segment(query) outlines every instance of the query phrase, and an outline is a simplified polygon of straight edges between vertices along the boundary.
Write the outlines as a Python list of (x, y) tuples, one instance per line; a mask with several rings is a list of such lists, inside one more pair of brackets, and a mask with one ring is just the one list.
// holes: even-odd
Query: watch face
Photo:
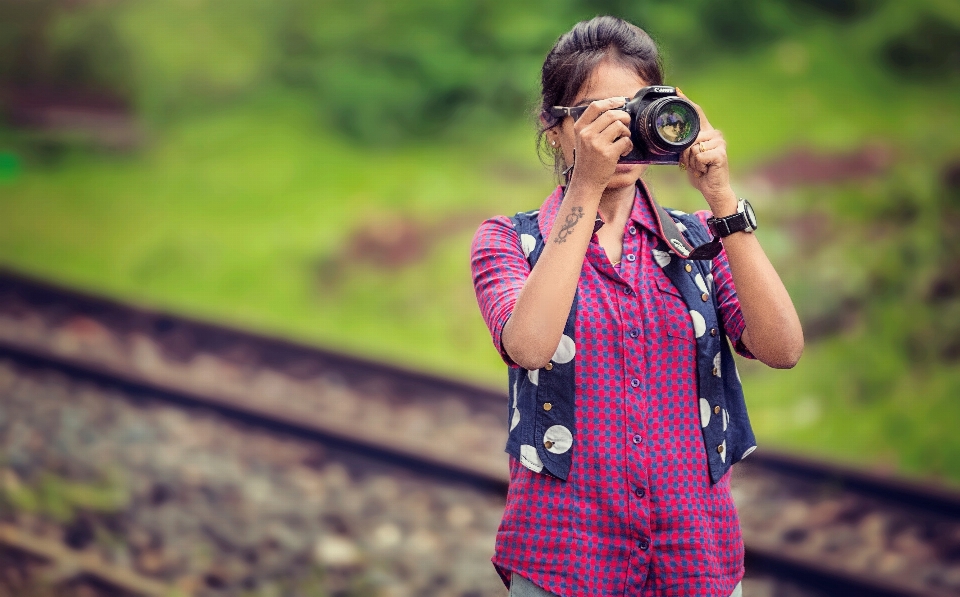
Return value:
[(753, 209), (751, 205), (748, 201), (744, 200), (744, 213), (750, 228), (755, 230), (757, 227), (757, 222), (755, 214)]

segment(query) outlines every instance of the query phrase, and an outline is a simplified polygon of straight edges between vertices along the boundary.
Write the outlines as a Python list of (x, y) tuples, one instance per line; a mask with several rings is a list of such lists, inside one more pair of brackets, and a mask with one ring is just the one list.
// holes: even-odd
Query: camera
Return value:
[(631, 137), (634, 147), (629, 154), (620, 158), (619, 163), (656, 164), (678, 164), (680, 153), (695, 143), (700, 130), (699, 116), (694, 105), (689, 101), (678, 96), (675, 87), (665, 86), (649, 86), (641, 89), (621, 109), (631, 115)]

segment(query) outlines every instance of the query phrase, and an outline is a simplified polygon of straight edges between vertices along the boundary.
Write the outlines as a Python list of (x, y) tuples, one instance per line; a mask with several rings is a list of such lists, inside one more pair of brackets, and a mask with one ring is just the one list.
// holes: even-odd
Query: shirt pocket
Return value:
[(671, 337), (695, 343), (692, 320), (689, 310), (678, 289), (663, 273), (656, 277), (656, 295), (659, 313), (654, 319), (660, 323), (657, 327), (660, 331)]

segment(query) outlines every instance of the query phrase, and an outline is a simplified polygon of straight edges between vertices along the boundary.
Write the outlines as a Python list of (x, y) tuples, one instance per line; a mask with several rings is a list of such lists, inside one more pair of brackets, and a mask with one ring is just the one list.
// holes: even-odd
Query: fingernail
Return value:
[(678, 87), (675, 88), (678, 94), (683, 94), (682, 90)]

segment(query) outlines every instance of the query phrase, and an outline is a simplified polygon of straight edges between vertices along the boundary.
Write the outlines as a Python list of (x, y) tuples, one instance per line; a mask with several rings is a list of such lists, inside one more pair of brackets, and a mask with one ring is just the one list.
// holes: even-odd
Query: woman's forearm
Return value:
[(791, 299), (779, 276), (767, 257), (755, 235), (741, 232), (726, 237), (723, 242), (740, 303), (745, 325), (742, 341), (757, 359), (774, 368), (791, 368), (798, 362), (803, 351), (804, 343), (802, 328)]
[(512, 314), (502, 331), (502, 346), (514, 362), (527, 369), (537, 369), (546, 365), (556, 351), (575, 295), (587, 248), (592, 237), (597, 210), (602, 190), (591, 186), (577, 186), (572, 183), (564, 197), (555, 222), (536, 266), (531, 272), (519, 295)]

